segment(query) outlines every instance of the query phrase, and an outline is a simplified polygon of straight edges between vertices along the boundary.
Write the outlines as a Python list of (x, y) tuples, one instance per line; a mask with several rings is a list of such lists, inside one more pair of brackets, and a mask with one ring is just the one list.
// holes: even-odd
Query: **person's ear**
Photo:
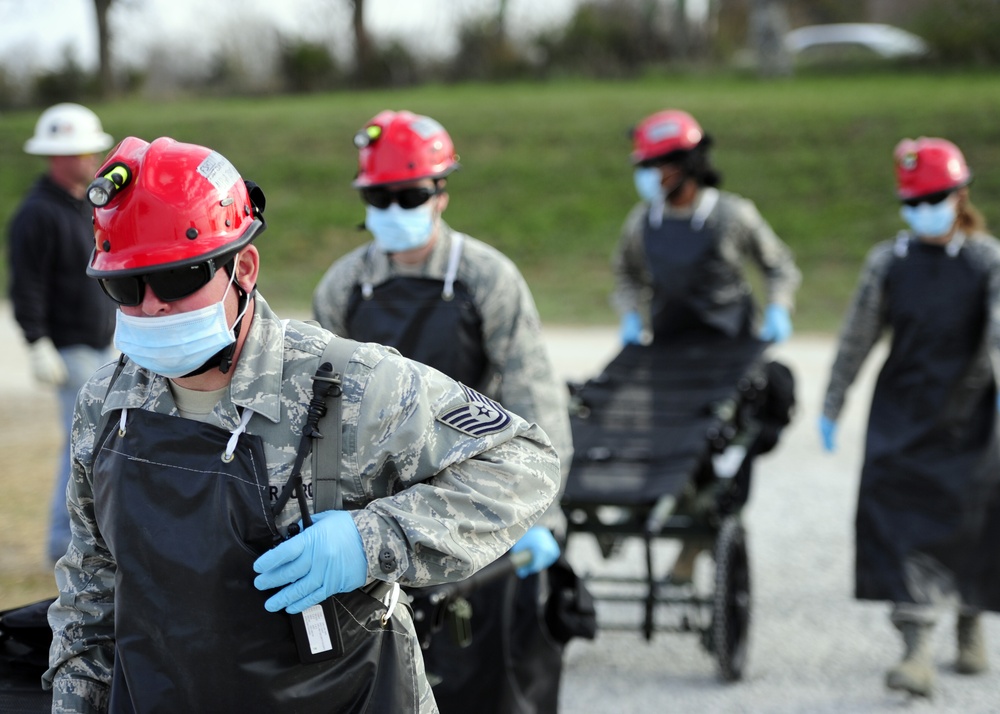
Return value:
[(237, 256), (234, 266), (234, 280), (245, 292), (250, 293), (256, 285), (259, 272), (259, 253), (254, 245), (251, 244), (242, 250)]

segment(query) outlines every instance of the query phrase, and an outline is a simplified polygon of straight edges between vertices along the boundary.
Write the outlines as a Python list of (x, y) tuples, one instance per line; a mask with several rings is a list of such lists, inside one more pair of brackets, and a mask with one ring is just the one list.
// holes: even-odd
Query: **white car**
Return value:
[(856, 45), (863, 46), (886, 58), (894, 58), (925, 55), (929, 49), (925, 41), (918, 36), (891, 25), (872, 23), (835, 23), (800, 27), (787, 33), (784, 37), (784, 44), (787, 51), (794, 55), (814, 47), (838, 45)]

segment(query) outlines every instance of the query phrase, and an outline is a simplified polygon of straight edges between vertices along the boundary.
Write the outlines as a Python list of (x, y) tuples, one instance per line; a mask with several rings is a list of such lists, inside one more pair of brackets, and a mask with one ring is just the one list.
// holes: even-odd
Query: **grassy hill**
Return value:
[[(964, 150), (974, 173), (973, 198), (994, 226), (1000, 223), (1000, 80), (990, 74), (876, 74), (801, 77), (769, 83), (746, 77), (652, 76), (633, 81), (441, 86), (389, 91), (247, 98), (203, 98), (156, 102), (133, 99), (93, 106), (116, 139), (132, 134), (149, 140), (162, 135), (211, 146), (227, 156), (243, 174), (261, 184), (267, 195), (268, 231), (256, 242), (265, 257), (260, 289), (279, 308), (307, 311), (312, 289), (329, 263), (368, 237), (355, 228), (363, 217), (362, 205), (350, 185), (357, 160), (351, 137), (362, 124), (382, 108), (407, 109), (437, 117), (450, 131), (464, 166), (449, 183), (452, 200), (445, 217), (454, 227), (496, 245), (518, 263), (532, 287), (546, 323), (601, 324), (616, 320), (606, 301), (611, 287), (609, 260), (623, 218), (634, 201), (626, 129), (647, 114), (669, 106), (689, 110), (715, 139), (715, 160), (724, 176), (723, 187), (751, 198), (794, 251), (805, 276), (795, 323), (799, 331), (836, 329), (864, 255), (874, 242), (893, 235), (902, 226), (893, 193), (892, 148), (902, 136), (937, 135), (952, 139)], [(43, 163), (20, 150), (33, 127), (37, 111), (0, 115), (0, 221), (5, 224)], [(6, 294), (6, 265), (0, 271), (0, 285)]]

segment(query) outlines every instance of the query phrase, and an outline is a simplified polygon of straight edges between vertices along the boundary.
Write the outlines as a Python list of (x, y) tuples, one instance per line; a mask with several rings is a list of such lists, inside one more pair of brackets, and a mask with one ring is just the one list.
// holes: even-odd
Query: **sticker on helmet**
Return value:
[(900, 161), (901, 167), (905, 170), (910, 171), (916, 168), (917, 162), (917, 155), (915, 151), (907, 151), (902, 157)]
[(219, 153), (213, 151), (205, 158), (197, 168), (197, 172), (204, 176), (215, 188), (221, 191), (226, 191), (234, 185), (240, 178), (239, 174), (233, 165)]
[(510, 424), (511, 420), (510, 414), (496, 402), (462, 384), (468, 402), (439, 416), (438, 420), (457, 430), (474, 437), (486, 436), (500, 432)]
[(681, 130), (680, 124), (673, 120), (669, 120), (651, 126), (648, 130), (648, 136), (650, 141), (660, 141), (664, 139), (676, 137), (680, 134)]
[(443, 126), (433, 119), (425, 116), (420, 116), (410, 123), (410, 129), (420, 137), (425, 140), (436, 134), (444, 132)]

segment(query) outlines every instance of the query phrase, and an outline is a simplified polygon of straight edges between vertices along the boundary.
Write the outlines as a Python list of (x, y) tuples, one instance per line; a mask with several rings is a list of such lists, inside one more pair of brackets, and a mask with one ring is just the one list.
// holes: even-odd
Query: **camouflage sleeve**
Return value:
[(71, 530), (71, 542), (66, 554), (57, 563), (55, 573), (59, 596), (49, 609), (48, 617), (53, 633), (48, 669), (43, 676), (43, 684), (53, 689), (53, 712), (102, 712), (107, 710), (114, 658), (114, 588), (116, 567), (99, 532), (95, 516), (91, 464), (101, 406), (113, 365), (103, 369), (84, 386), (78, 399), (72, 431), (72, 470), (67, 496)]
[(843, 407), (848, 389), (855, 379), (864, 361), (881, 335), (886, 323), (884, 304), (884, 279), (892, 259), (892, 242), (880, 243), (869, 253), (859, 279), (857, 287), (843, 325), (839, 339), (837, 355), (833, 364), (823, 406), (823, 414), (833, 420), (837, 419)]
[(365, 245), (340, 258), (331, 265), (315, 289), (313, 295), (313, 317), (322, 327), (339, 336), (348, 336), (346, 324), (348, 305), (353, 289), (358, 282), (360, 273), (368, 246)]
[[(343, 411), (345, 454), (355, 454), (355, 461), (345, 463), (345, 478), (355, 478), (369, 503), (362, 509), (351, 512), (366, 548), (371, 577), (416, 587), (465, 578), (506, 552), (552, 503), (560, 480), (558, 458), (541, 429), (493, 404), (495, 420), (490, 426), (463, 431), (461, 423), (450, 416), (467, 408), (490, 407), (479, 395), (432, 369), (393, 354), (386, 354), (364, 371), (349, 369), (345, 375)], [(362, 346), (355, 354), (355, 360), (369, 350), (374, 346)]]
[(635, 310), (644, 315), (648, 310), (645, 304), (650, 300), (651, 290), (651, 277), (646, 266), (646, 257), (643, 245), (643, 224), (647, 211), (647, 205), (639, 202), (630, 212), (624, 222), (616, 248), (612, 257), (612, 265), (615, 284), (611, 299), (612, 306), (620, 316)]
[(744, 253), (759, 267), (765, 279), (768, 304), (774, 303), (779, 304), (791, 310), (794, 306), (795, 294), (801, 282), (801, 274), (796, 265), (791, 250), (776, 234), (760, 213), (753, 202), (741, 197), (736, 200), (735, 210), (739, 221), (743, 228), (741, 232)]

